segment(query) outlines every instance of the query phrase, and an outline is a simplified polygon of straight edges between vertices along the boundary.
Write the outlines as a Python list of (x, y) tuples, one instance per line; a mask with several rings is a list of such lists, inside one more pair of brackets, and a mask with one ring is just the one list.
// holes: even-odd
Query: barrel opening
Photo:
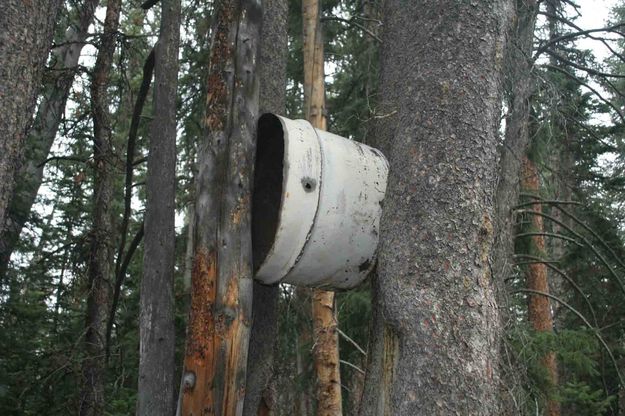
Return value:
[(255, 162), (254, 184), (252, 198), (252, 244), (254, 271), (258, 269), (266, 258), (274, 242), (278, 226), (283, 186), (284, 155), (285, 149), (283, 126), (278, 117), (272, 114), (264, 114), (259, 119), (257, 129), (257, 142)]

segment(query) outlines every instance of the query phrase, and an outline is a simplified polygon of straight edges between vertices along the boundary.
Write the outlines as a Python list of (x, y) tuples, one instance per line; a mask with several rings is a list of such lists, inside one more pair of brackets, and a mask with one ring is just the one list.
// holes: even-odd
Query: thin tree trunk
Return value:
[(114, 153), (112, 145), (112, 130), (108, 108), (110, 103), (107, 92), (109, 84), (121, 8), (121, 0), (108, 0), (104, 28), (93, 73), (91, 88), (91, 99), (94, 130), (94, 158), (93, 227), (88, 271), (89, 281), (89, 291), (87, 299), (86, 331), (85, 340), (86, 356), (82, 364), (83, 380), (80, 405), (80, 415), (101, 415), (104, 411), (104, 396), (106, 319), (110, 307), (111, 287), (114, 277), (114, 246), (113, 241), (114, 229), (111, 209), (113, 201), (113, 173)]
[[(567, 124), (568, 112), (572, 111), (577, 112), (577, 106), (567, 101), (569, 97), (566, 91), (562, 92), (558, 89), (557, 103), (549, 111), (551, 140), (555, 145), (555, 150), (552, 154), (550, 165), (555, 173), (554, 180), (555, 200), (570, 201), (572, 197), (574, 186), (574, 159), (571, 148), (573, 130)], [(561, 0), (550, 0), (546, 5), (548, 27), (549, 33), (549, 42), (561, 36), (557, 15), (564, 12)], [(566, 71), (572, 70), (550, 54), (549, 59), (551, 67), (548, 71), (552, 74), (552, 80), (558, 80), (561, 75), (556, 68), (561, 68)], [(552, 239), (551, 243), (553, 250), (552, 255), (554, 259), (561, 260), (566, 253), (564, 241), (560, 239)], [(558, 276), (550, 281), (551, 293), (558, 297), (564, 289), (562, 279)], [(570, 219), (554, 206), (551, 215), (563, 224), (570, 226), (572, 224)], [(563, 227), (557, 223), (553, 225), (555, 233), (565, 234)], [(554, 311), (554, 316), (563, 316), (557, 312), (562, 306), (556, 303), (552, 307)], [(557, 43), (549, 49), (558, 51)]]
[(297, 329), (296, 348), (296, 360), (295, 365), (297, 374), (297, 378), (301, 384), (295, 388), (295, 397), (294, 410), (296, 416), (308, 416), (312, 415), (312, 405), (311, 400), (313, 396), (311, 379), (312, 369), (312, 358), (310, 353), (312, 344), (312, 324), (311, 320), (312, 310), (312, 290), (301, 286), (295, 287), (294, 299), (297, 310), (296, 325)]
[(8, 245), (12, 240), (7, 239), (5, 230), (14, 228), (9, 216), (9, 205), (19, 171), (23, 152), (44, 70), (52, 42), (57, 15), (61, 4), (61, 0), (39, 1), (7, 0), (3, 2), (0, 14), (0, 107), (2, 111), (0, 115), (0, 232), (0, 278), (5, 274), (10, 252)]
[(184, 385), (181, 407), (181, 415), (217, 414), (224, 416), (241, 415), (243, 411), (249, 335), (252, 316), (252, 258), (251, 235), (251, 183), (254, 158), (255, 134), (259, 100), (258, 75), (256, 68), (262, 12), (259, 2), (254, 0), (222, 0), (215, 3), (211, 51), (208, 75), (205, 126), (207, 134), (198, 147), (198, 175), (196, 179), (196, 204), (194, 249), (195, 257), (192, 278), (192, 295), (184, 367)]
[(192, 272), (193, 264), (193, 243), (194, 227), (195, 207), (193, 201), (188, 203), (185, 221), (186, 222), (187, 230), (184, 265), (183, 284), (185, 295), (190, 295), (191, 291)]
[(499, 415), (499, 346), (501, 330), (490, 263), (492, 249), (495, 184), (505, 35), (512, 4), (510, 0), (465, 2), (387, 0), (385, 4), (378, 115), (380, 121), (374, 135), (389, 159), (391, 172), (381, 221), (374, 336), (370, 352), (361, 415), (443, 415), (460, 414)]
[[(514, 234), (515, 221), (512, 208), (519, 202), (521, 165), (530, 141), (530, 119), (531, 97), (535, 90), (535, 81), (532, 72), (533, 68), (532, 51), (538, 5), (535, 0), (515, 0), (516, 13), (509, 31), (505, 60), (505, 79), (504, 88), (508, 111), (503, 145), (500, 149), (497, 187), (495, 201), (495, 242), (493, 256), (493, 271), (497, 293), (497, 300), (502, 312), (502, 323), (510, 322), (506, 313), (508, 304), (506, 281), (513, 274)], [(523, 381), (519, 377), (520, 371), (514, 367), (515, 363), (502, 362), (501, 374), (502, 410), (504, 414), (519, 414), (522, 410), (517, 408), (517, 397), (523, 396)], [(508, 347), (503, 343), (502, 348)]]
[(173, 415), (175, 411), (175, 342), (174, 309), (175, 220), (176, 150), (176, 107), (181, 5), (179, 0), (161, 0), (161, 19), (159, 39), (155, 48), (154, 113), (151, 130), (148, 162), (143, 274), (140, 296), (140, 352), (137, 415)]
[(143, 67), (143, 78), (137, 96), (132, 115), (128, 136), (126, 155), (124, 201), (124, 210), (120, 232), (121, 236), (117, 253), (114, 272), (115, 280), (106, 333), (106, 356), (107, 362), (110, 355), (112, 331), (123, 284), (125, 277), (125, 271), (124, 262), (129, 262), (136, 248), (143, 236), (143, 225), (126, 251), (126, 240), (130, 223), (133, 183), (134, 159), (135, 149), (140, 121), (143, 109), (149, 94), (155, 62), (155, 50), (153, 49), (148, 56)]
[[(545, 296), (529, 295), (528, 306), (528, 318), (533, 329), (539, 332), (553, 332), (553, 322), (549, 298)], [(549, 288), (547, 266), (543, 263), (532, 263), (527, 265), (526, 278), (528, 289), (545, 293), (549, 293)], [(537, 168), (531, 160), (525, 157), (523, 161), (522, 188), (527, 192), (533, 195), (540, 195), (540, 182)], [(558, 382), (558, 372), (555, 352), (546, 353), (542, 360), (548, 374), (551, 385), (556, 386)], [(534, 235), (530, 238), (530, 254), (537, 257), (545, 258), (545, 239), (543, 235)], [(544, 233), (543, 217), (539, 215), (531, 215), (531, 233)], [(549, 397), (546, 406), (546, 416), (560, 416), (560, 403)], [(542, 212), (542, 204), (533, 204), (528, 210)]]
[[(313, 289), (312, 300), (313, 338), (314, 343), (313, 354), (315, 364), (317, 416), (333, 416), (342, 415), (342, 405), (338, 343), (337, 323), (334, 298), (334, 292), (317, 289)], [(304, 99), (304, 113), (306, 118), (316, 128), (326, 130), (324, 70), (324, 55), (322, 29), (320, 22), (321, 0), (302, 0), (303, 29)]]
[[(278, 307), (279, 285), (267, 286), (255, 281), (253, 287), (253, 318), (248, 355), (248, 367), (244, 410), (243, 414), (250, 415), (265, 413), (271, 414), (275, 400), (271, 402), (265, 398), (272, 397), (271, 382), (273, 378), (274, 354), (278, 332)], [(259, 95), (260, 114), (268, 112), (283, 114), (285, 110), (286, 96), (286, 71), (288, 44), (287, 30), (288, 4), (286, 0), (263, 0), (262, 25), (260, 38)]]
[(514, 223), (510, 209), (518, 203), (522, 162), (530, 141), (529, 127), (530, 119), (530, 100), (536, 86), (532, 74), (532, 50), (536, 17), (539, 8), (534, 0), (516, 0), (516, 16), (515, 23), (511, 28), (506, 56), (505, 92), (509, 110), (506, 120), (505, 141), (501, 149), (496, 199), (496, 212), (497, 218), (495, 239), (496, 243), (493, 269), (501, 290), (505, 291), (503, 281), (512, 274), (512, 256), (514, 252), (513, 233)]

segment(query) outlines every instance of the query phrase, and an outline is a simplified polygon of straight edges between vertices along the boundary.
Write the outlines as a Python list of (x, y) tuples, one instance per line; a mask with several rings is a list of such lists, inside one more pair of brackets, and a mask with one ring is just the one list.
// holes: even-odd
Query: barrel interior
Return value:
[(259, 118), (257, 132), (257, 142), (255, 162), (254, 184), (252, 198), (252, 241), (254, 272), (258, 269), (267, 256), (273, 244), (277, 230), (283, 185), (284, 154), (285, 149), (283, 125), (274, 114), (264, 114)]

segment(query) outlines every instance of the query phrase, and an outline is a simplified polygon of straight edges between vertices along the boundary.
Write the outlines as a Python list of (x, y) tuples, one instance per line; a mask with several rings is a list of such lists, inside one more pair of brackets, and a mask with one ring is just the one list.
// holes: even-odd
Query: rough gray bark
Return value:
[(506, 119), (506, 126), (504, 142), (500, 149), (500, 155), (496, 202), (496, 248), (494, 253), (493, 274), (503, 288), (503, 281), (511, 275), (513, 247), (513, 226), (511, 208), (518, 203), (520, 186), (520, 175), (522, 163), (529, 143), (530, 98), (535, 89), (532, 71), (533, 66), (532, 55), (533, 37), (538, 6), (534, 0), (516, 0), (516, 16), (515, 23), (511, 28), (506, 56), (506, 71), (505, 84), (506, 100), (509, 110)]
[[(35, 106), (44, 68), (50, 49), (57, 15), (61, 0), (39, 1), (4, 0), (0, 14), (0, 106), (1, 110), (0, 115), (0, 231), (5, 230), (8, 213), (9, 203), (15, 184), (25, 141), (31, 124), (31, 119)], [(5, 237), (3, 232), (0, 241), (0, 259), (4, 264)], [(0, 276), (4, 275), (4, 266), (0, 270)]]
[(140, 296), (140, 352), (137, 415), (173, 415), (175, 411), (175, 337), (174, 314), (175, 211), (176, 136), (176, 109), (179, 41), (180, 37), (180, 0), (161, 0), (161, 18), (159, 39), (155, 47), (154, 118), (151, 125), (148, 164), (143, 273)]
[[(502, 311), (502, 322), (504, 326), (517, 324), (509, 321), (506, 312), (508, 302), (505, 281), (512, 274), (514, 247), (514, 217), (511, 209), (519, 202), (521, 166), (530, 140), (530, 99), (536, 87), (532, 73), (533, 65), (532, 54), (534, 33), (538, 6), (535, 0), (515, 0), (516, 13), (509, 32), (505, 66), (505, 93), (508, 112), (506, 119), (506, 127), (503, 145), (500, 149), (495, 211), (495, 246), (493, 254), (493, 272), (498, 294), (497, 299)], [(504, 414), (519, 414), (523, 409), (516, 408), (517, 398), (523, 396), (523, 382), (520, 378), (514, 362), (502, 363), (501, 388), (502, 405)]]
[[(253, 290), (252, 323), (248, 353), (246, 392), (243, 415), (257, 415), (262, 402), (270, 411), (274, 403), (267, 403), (266, 398), (271, 396), (270, 385), (273, 374), (274, 350), (278, 332), (278, 307), (279, 285), (267, 286), (254, 281)], [(270, 112), (284, 115), (286, 100), (287, 33), (288, 5), (286, 0), (262, 0), (262, 20), (259, 50), (260, 60), (259, 69), (259, 114)]]
[(379, 93), (381, 101), (377, 111), (380, 122), (374, 135), (390, 160), (391, 171), (381, 223), (374, 335), (361, 411), (362, 415), (499, 415), (498, 383), (500, 324), (490, 263), (492, 249), (498, 137), (505, 33), (512, 1), (506, 0), (464, 2), (387, 0), (384, 9), (384, 26)]
[(105, 403), (104, 398), (106, 320), (110, 307), (111, 287), (114, 278), (114, 227), (111, 209), (113, 199), (114, 173), (113, 169), (114, 157), (112, 129), (108, 107), (110, 102), (107, 92), (112, 67), (121, 7), (121, 0), (108, 0), (103, 32), (94, 68), (90, 90), (91, 94), (91, 107), (94, 129), (94, 180), (91, 243), (88, 268), (89, 286), (87, 301), (85, 343), (85, 357), (82, 364), (83, 381), (79, 415), (103, 415)]

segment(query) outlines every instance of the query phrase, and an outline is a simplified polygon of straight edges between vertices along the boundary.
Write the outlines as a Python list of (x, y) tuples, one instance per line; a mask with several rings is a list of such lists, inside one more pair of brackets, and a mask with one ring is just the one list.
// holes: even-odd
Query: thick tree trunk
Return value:
[(181, 407), (181, 415), (241, 415), (243, 410), (246, 378), (247, 355), (252, 309), (252, 264), (250, 203), (259, 94), (256, 68), (262, 12), (260, 2), (253, 0), (222, 0), (215, 3), (210, 62), (208, 70), (208, 89), (204, 124), (207, 134), (198, 147), (198, 174), (196, 182), (194, 261), (192, 277), (192, 296), (184, 366), (184, 386)]
[(173, 415), (175, 411), (175, 338), (174, 315), (175, 210), (176, 138), (176, 109), (179, 41), (180, 37), (180, 0), (161, 0), (161, 19), (159, 39), (155, 48), (154, 115), (151, 127), (148, 163), (143, 274), (140, 296), (140, 352), (137, 415)]
[[(267, 286), (255, 281), (253, 287), (253, 320), (250, 337), (245, 401), (243, 415), (261, 414), (261, 410), (270, 415), (274, 403), (265, 399), (273, 396), (270, 384), (273, 376), (275, 343), (278, 333), (278, 307), (279, 285)], [(263, 0), (262, 21), (260, 40), (259, 93), (260, 113), (271, 112), (281, 114), (285, 112), (286, 94), (286, 83), (287, 45), (288, 40), (287, 33), (288, 5), (287, 0)]]
[[(312, 300), (313, 342), (314, 342), (313, 353), (316, 377), (316, 390), (317, 416), (335, 416), (342, 415), (342, 406), (337, 326), (334, 297), (334, 292), (317, 289), (313, 289)], [(324, 60), (323, 36), (320, 22), (321, 0), (302, 0), (303, 31), (304, 97), (304, 114), (314, 127), (323, 130), (327, 128), (325, 109)]]
[(0, 107), (2, 111), (0, 115), (0, 232), (0, 277), (4, 275), (10, 252), (8, 245), (14, 240), (9, 240), (5, 230), (15, 228), (9, 218), (9, 204), (20, 169), (20, 163), (37, 97), (54, 32), (54, 28), (61, 0), (39, 1), (7, 0), (3, 2), (0, 14)]
[(93, 227), (91, 235), (91, 245), (88, 269), (89, 283), (89, 291), (87, 299), (85, 347), (86, 355), (82, 365), (83, 379), (80, 407), (80, 415), (101, 415), (104, 411), (104, 396), (106, 320), (110, 306), (111, 288), (114, 277), (114, 246), (113, 242), (114, 228), (112, 215), (113, 191), (114, 180), (113, 175), (114, 153), (112, 145), (112, 129), (108, 107), (110, 103), (107, 91), (109, 84), (121, 8), (121, 0), (108, 0), (104, 28), (93, 73), (91, 88), (91, 99), (94, 130), (94, 179), (93, 202)]
[(381, 222), (377, 289), (375, 343), (371, 349), (361, 415), (439, 415), (462, 414), (499, 415), (498, 381), (500, 324), (490, 266), (492, 246), (495, 185), (505, 31), (512, 2), (507, 0), (473, 2), (388, 0), (385, 5), (379, 116), (381, 121), (375, 134), (389, 158), (391, 173)]
[[(553, 332), (553, 322), (549, 298), (547, 296), (530, 294), (528, 302), (528, 319), (533, 329), (539, 332)], [(527, 265), (526, 274), (527, 288), (531, 290), (549, 294), (549, 288), (547, 266), (543, 263), (532, 263)], [(538, 234), (529, 237), (530, 242), (529, 246), (530, 254), (540, 258), (545, 258), (545, 237), (539, 234), (544, 232), (543, 218), (539, 215), (530, 215), (530, 232)], [(523, 190), (530, 194), (539, 196), (540, 192), (540, 181), (537, 168), (526, 156), (523, 160), (523, 169), (521, 179), (521, 186)], [(542, 360), (548, 374), (551, 385), (556, 387), (558, 380), (558, 375), (556, 357), (555, 352), (549, 352)], [(546, 416), (560, 416), (560, 410), (559, 401), (549, 398), (546, 405)], [(527, 211), (542, 212), (542, 204), (533, 204)]]

